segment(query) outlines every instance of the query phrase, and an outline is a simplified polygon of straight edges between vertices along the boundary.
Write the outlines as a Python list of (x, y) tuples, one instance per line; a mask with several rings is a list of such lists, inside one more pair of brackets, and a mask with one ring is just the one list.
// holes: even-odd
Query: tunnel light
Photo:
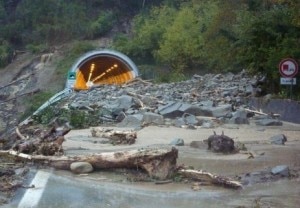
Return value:
[(92, 75), (95, 68), (95, 64), (93, 62), (90, 67), (90, 71), (88, 79), (88, 83), (91, 79)]
[[(104, 72), (98, 76), (93, 79), (92, 82), (94, 82), (100, 79), (108, 73), (112, 71), (113, 70), (118, 68), (118, 64), (115, 64), (109, 68)], [(96, 65), (92, 64), (91, 67), (90, 73), (89, 77), (88, 82), (90, 81), (92, 74), (93, 69), (94, 71), (94, 66)]]
[(107, 73), (105, 72), (100, 75), (96, 77), (92, 80), (94, 82), (101, 78), (102, 77)]

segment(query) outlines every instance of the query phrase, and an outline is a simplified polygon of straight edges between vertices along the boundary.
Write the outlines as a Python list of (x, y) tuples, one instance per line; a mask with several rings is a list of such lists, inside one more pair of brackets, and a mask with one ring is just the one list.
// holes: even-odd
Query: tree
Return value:
[(276, 92), (279, 92), (280, 88), (278, 80), (279, 80), (278, 65), (281, 59), (287, 57), (298, 59), (300, 58), (300, 50), (298, 46), (300, 39), (300, 27), (294, 24), (294, 16), (289, 5), (280, 3), (273, 3), (269, 1), (264, 1), (269, 4), (259, 11), (252, 11), (248, 9), (242, 10), (239, 12), (237, 24), (235, 29), (238, 39), (235, 43), (236, 50), (238, 51), (237, 58), (242, 65), (246, 66), (251, 71), (256, 73), (259, 72), (266, 74), (270, 81), (269, 90)]

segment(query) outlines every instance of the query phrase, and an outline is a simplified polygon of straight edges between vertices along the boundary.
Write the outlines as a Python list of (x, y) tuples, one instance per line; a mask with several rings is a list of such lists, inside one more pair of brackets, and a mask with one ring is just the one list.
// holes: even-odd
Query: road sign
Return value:
[(66, 88), (74, 88), (74, 86), (76, 79), (76, 72), (68, 72), (67, 83), (66, 84)]
[(279, 67), (279, 71), (282, 76), (288, 78), (293, 78), (298, 72), (298, 66), (297, 62), (293, 59), (287, 58), (288, 59), (284, 59), (280, 62)]
[(281, 77), (280, 80), (280, 84), (283, 85), (296, 85), (296, 78), (291, 78)]

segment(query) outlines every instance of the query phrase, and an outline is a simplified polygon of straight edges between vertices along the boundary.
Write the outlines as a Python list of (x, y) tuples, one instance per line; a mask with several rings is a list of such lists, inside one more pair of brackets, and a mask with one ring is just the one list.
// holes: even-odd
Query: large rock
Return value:
[(224, 117), (230, 117), (231, 115), (232, 109), (232, 105), (230, 104), (224, 104), (226, 105), (222, 105), (215, 107), (204, 107), (206, 106), (200, 107), (202, 111), (202, 115), (205, 116), (212, 116), (217, 118)]
[(238, 110), (232, 113), (232, 118), (230, 118), (229, 123), (238, 124), (249, 124), (249, 119), (248, 121), (247, 113), (246, 111), (241, 109), (242, 110)]
[(125, 111), (129, 109), (134, 103), (134, 99), (130, 96), (126, 95), (123, 95), (119, 97), (112, 105), (114, 107), (119, 109), (123, 109)]
[(289, 175), (289, 167), (286, 165), (278, 165), (280, 166), (273, 167), (271, 171), (272, 174), (276, 175), (280, 175), (286, 177), (290, 176)]
[(137, 114), (133, 115), (129, 115), (122, 120), (122, 122), (118, 123), (117, 126), (120, 127), (129, 127), (138, 128), (142, 126), (143, 116), (142, 114)]
[(89, 173), (93, 171), (93, 167), (90, 163), (86, 162), (72, 162), (70, 166), (70, 170), (74, 173), (78, 174)]
[(209, 137), (207, 141), (208, 143), (208, 149), (213, 151), (214, 152), (231, 153), (235, 150), (234, 144), (234, 140), (231, 138), (225, 135), (224, 135), (223, 131), (221, 135), (217, 135), (214, 131), (214, 134), (210, 136)]
[(163, 116), (155, 113), (149, 112), (145, 112), (144, 114), (143, 112), (143, 116), (142, 120), (144, 124), (153, 124), (160, 125), (164, 124), (164, 120)]
[(273, 136), (270, 138), (271, 144), (281, 145), (284, 145), (287, 140), (286, 136), (284, 134), (281, 134)]
[[(165, 117), (166, 118), (172, 118), (181, 117), (183, 115), (184, 111), (187, 107), (185, 106), (186, 104), (181, 103), (177, 102), (169, 102), (167, 105), (161, 106), (158, 107), (158, 113)], [(192, 105), (187, 105), (189, 106), (191, 106)]]

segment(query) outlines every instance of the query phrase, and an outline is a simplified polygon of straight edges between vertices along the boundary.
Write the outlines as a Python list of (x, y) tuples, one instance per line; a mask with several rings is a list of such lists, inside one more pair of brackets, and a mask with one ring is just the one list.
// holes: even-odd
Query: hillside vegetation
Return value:
[[(194, 73), (238, 71), (245, 68), (248, 72), (265, 75), (268, 81), (264, 93), (273, 93), (284, 97), (287, 93), (287, 89), (279, 84), (278, 64), (284, 58), (293, 58), (299, 62), (300, 58), (300, 2), (291, 0), (154, 0), (150, 1), (142, 0), (88, 0), (84, 1), (80, 0), (67, 1), (63, 0), (0, 0), (0, 68), (10, 63), (16, 51), (29, 51), (36, 53), (52, 51), (55, 46), (77, 40), (90, 40), (108, 37), (113, 39), (111, 47), (125, 53), (137, 63), (140, 69), (144, 74), (157, 72), (160, 81), (177, 81), (185, 78), (186, 74)], [(66, 70), (70, 65), (62, 63), (59, 70)], [(299, 86), (294, 92), (299, 92)]]

